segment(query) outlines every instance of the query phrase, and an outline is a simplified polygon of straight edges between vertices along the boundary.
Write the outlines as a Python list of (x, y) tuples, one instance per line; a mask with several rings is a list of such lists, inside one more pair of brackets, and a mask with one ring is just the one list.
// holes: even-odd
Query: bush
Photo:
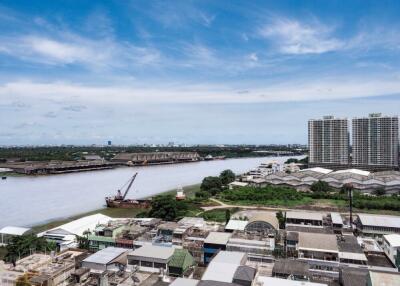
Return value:
[(216, 193), (220, 192), (222, 189), (222, 183), (220, 178), (219, 177), (211, 176), (207, 176), (209, 177), (205, 177), (202, 182), (200, 188), (203, 191), (210, 192), (211, 194), (211, 190)]
[(331, 191), (332, 189), (327, 182), (321, 181), (317, 181), (319, 182), (314, 182), (311, 186), (310, 190), (316, 193), (326, 193)]

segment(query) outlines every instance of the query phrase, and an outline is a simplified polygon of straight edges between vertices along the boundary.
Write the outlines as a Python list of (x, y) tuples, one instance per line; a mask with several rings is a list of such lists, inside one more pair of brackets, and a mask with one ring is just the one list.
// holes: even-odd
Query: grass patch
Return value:
[(216, 209), (204, 212), (199, 215), (199, 216), (204, 218), (205, 220), (210, 221), (221, 222), (225, 222), (226, 220), (226, 210), (229, 209), (231, 214), (231, 215), (240, 210), (239, 208), (224, 208), (222, 209)]

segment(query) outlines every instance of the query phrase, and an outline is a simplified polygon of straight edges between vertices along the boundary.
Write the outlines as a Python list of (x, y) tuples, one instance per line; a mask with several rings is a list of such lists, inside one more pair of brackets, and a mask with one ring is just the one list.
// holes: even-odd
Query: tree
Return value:
[(381, 188), (379, 188), (373, 191), (373, 193), (374, 195), (379, 196), (384, 196), (386, 193), (385, 189)]
[(225, 185), (226, 185), (234, 181), (235, 179), (235, 175), (233, 171), (229, 169), (222, 171), (219, 176), (220, 179), (222, 184)]
[(210, 196), (210, 192), (204, 191), (200, 191), (202, 190), (198, 191), (195, 193), (195, 197), (200, 200), (207, 200)]
[(311, 186), (310, 190), (316, 193), (326, 193), (331, 191), (331, 188), (327, 182), (322, 181), (318, 180), (320, 181), (314, 182)]
[(209, 176), (204, 178), (200, 187), (200, 188), (202, 191), (206, 191), (211, 193), (210, 190), (214, 189), (213, 193), (214, 192), (217, 193), (221, 191), (222, 189), (222, 183), (220, 178), (218, 177), (213, 176)]
[(225, 212), (225, 222), (228, 223), (230, 219), (231, 215), (230, 209), (226, 209)]
[(176, 199), (169, 195), (161, 195), (153, 198), (151, 202), (151, 209), (149, 212), (149, 216), (151, 217), (160, 218), (165, 220), (170, 221), (174, 220), (177, 216), (178, 215), (178, 211), (176, 201)]
[(282, 211), (281, 210), (276, 213), (276, 218), (277, 218), (279, 223), (279, 227), (280, 229), (284, 229), (285, 227), (285, 218)]
[(15, 261), (26, 256), (30, 255), (33, 251), (40, 252), (46, 252), (56, 250), (56, 244), (53, 242), (48, 242), (45, 238), (41, 237), (37, 237), (36, 235), (32, 234), (27, 234), (29, 235), (14, 236), (9, 243), (6, 248), (7, 254), (5, 260), (9, 262), (15, 263)]
[(285, 163), (286, 164), (294, 163), (298, 163), (300, 161), (298, 159), (294, 158), (290, 158), (286, 160)]

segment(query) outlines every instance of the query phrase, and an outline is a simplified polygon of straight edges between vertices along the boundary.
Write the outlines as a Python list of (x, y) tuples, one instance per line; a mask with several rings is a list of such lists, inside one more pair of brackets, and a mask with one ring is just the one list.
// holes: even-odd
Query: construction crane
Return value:
[[(107, 206), (107, 207), (118, 208), (131, 208), (144, 207), (148, 207), (149, 201), (147, 200), (136, 200), (126, 199), (126, 197), (134, 182), (138, 174), (139, 173), (135, 173), (122, 187), (122, 188), (117, 191), (117, 195), (116, 195), (112, 197), (107, 197), (105, 198)], [(121, 189), (123, 189), (126, 185), (126, 189), (122, 195)]]

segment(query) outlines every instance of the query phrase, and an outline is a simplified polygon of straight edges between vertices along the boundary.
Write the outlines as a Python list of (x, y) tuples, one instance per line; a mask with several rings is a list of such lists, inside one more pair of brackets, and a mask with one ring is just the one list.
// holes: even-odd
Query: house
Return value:
[(384, 235), (383, 238), (383, 242), (382, 247), (385, 253), (392, 263), (399, 269), (400, 269), (400, 259), (399, 255), (400, 245), (400, 234), (390, 234), (388, 235)]
[(168, 274), (171, 276), (179, 277), (187, 273), (190, 268), (195, 265), (195, 263), (194, 259), (187, 249), (178, 249), (176, 248), (171, 258), (168, 262)]
[(225, 229), (226, 232), (240, 231), (244, 231), (249, 221), (245, 220), (230, 219), (228, 223), (226, 224)]
[(120, 265), (127, 265), (127, 255), (129, 250), (122, 248), (111, 247), (107, 247), (93, 254), (86, 258), (82, 262), (82, 267), (90, 269), (91, 272), (102, 272), (108, 270), (118, 270)]
[[(234, 278), (239, 266), (244, 266), (247, 260), (247, 254), (240, 252), (220, 251), (211, 261), (205, 272), (202, 277), (202, 281), (213, 281), (220, 282), (233, 283)], [(241, 277), (238, 273), (237, 279)]]
[(304, 225), (318, 227), (322, 227), (323, 223), (323, 216), (321, 213), (313, 212), (294, 211), (290, 211), (286, 213), (286, 225)]
[(174, 254), (175, 250), (175, 247), (162, 246), (146, 244), (139, 248), (129, 252), (128, 257), (128, 268), (138, 267), (140, 271), (157, 273), (160, 272), (168, 272), (168, 263)]
[(306, 281), (310, 279), (309, 266), (307, 262), (299, 260), (289, 259), (281, 259), (283, 260), (279, 260), (275, 261), (272, 271), (272, 275), (275, 277), (285, 279), (290, 279), (297, 280)]
[(71, 248), (77, 246), (76, 236), (84, 236), (94, 230), (98, 224), (104, 224), (111, 220), (111, 218), (102, 214), (98, 213), (93, 215), (88, 216), (75, 220), (63, 225), (59, 226), (38, 234), (39, 237), (43, 237), (50, 241), (55, 242), (61, 251), (65, 249)]
[(204, 263), (207, 264), (211, 261), (212, 257), (222, 250), (226, 250), (226, 247), (228, 242), (232, 235), (231, 233), (219, 232), (210, 232), (204, 241)]
[(379, 215), (369, 214), (359, 214), (355, 222), (358, 231), (361, 235), (366, 236), (381, 238), (383, 235), (388, 234), (396, 233), (400, 234), (400, 217), (398, 216)]

